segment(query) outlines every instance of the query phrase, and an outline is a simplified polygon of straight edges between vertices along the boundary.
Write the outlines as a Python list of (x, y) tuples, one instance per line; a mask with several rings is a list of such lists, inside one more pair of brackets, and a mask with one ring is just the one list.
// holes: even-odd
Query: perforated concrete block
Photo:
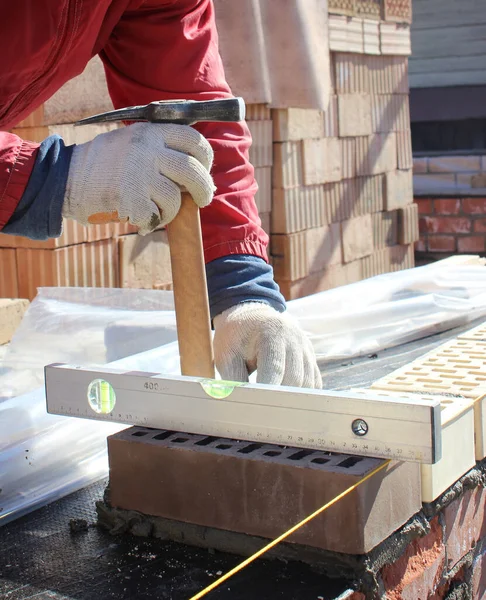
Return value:
[(418, 205), (413, 203), (405, 207), (398, 210), (398, 240), (400, 244), (410, 244), (419, 240), (419, 228)]
[(146, 236), (132, 235), (123, 236), (118, 239), (120, 268), (120, 287), (154, 289), (166, 289), (171, 283), (172, 279), (169, 248), (167, 232), (161, 229)]
[(339, 94), (338, 99), (339, 137), (354, 137), (368, 135), (372, 133), (371, 105), (371, 99), (370, 95), (362, 93), (356, 93), (352, 94)]
[(271, 166), (273, 161), (272, 132), (273, 125), (271, 120), (255, 120), (246, 122), (250, 130), (252, 138), (252, 144), (249, 151), (250, 162), (255, 168)]
[(286, 142), (280, 143), (278, 142), (273, 144), (273, 150), (274, 154), (273, 159), (272, 179), (274, 188), (286, 189), (299, 186), (304, 185), (302, 147), (302, 142)]
[[(379, 465), (380, 460), (254, 443), (135, 427), (108, 437), (110, 472), (110, 503), (115, 507), (217, 529), (250, 534), (272, 539), (340, 493)], [(290, 538), (290, 542), (351, 554), (361, 554), (369, 551), (404, 523), (420, 509), (420, 468), (417, 463), (393, 463), (340, 501), (337, 505), (314, 520), (311, 526), (302, 529)]]
[(336, 138), (323, 138), (319, 139), (307, 139), (302, 142), (304, 185), (313, 185), (323, 183), (336, 182), (342, 180), (342, 160), (340, 140)]
[(341, 223), (341, 233), (343, 248), (343, 259), (345, 263), (350, 262), (368, 255), (372, 254), (373, 250), (373, 232), (371, 215), (368, 214), (350, 219)]
[(403, 171), (399, 170), (393, 170), (386, 173), (385, 182), (385, 206), (387, 211), (403, 208), (413, 203), (413, 174), (412, 170)]
[(323, 112), (315, 109), (286, 108), (288, 109), (279, 109), (273, 111), (273, 121), (274, 125), (273, 136), (274, 141), (296, 141), (306, 139), (324, 137), (324, 123)]
[(328, 224), (330, 222), (329, 207), (326, 200), (327, 196), (327, 186), (323, 185), (318, 185), (314, 186), (304, 186), (288, 189), (273, 189), (272, 194), (272, 207), (271, 218), (272, 224), (271, 228), (273, 233), (291, 233)]
[(272, 167), (259, 167), (254, 169), (254, 176), (259, 188), (255, 196), (255, 202), (260, 213), (270, 213), (272, 206)]

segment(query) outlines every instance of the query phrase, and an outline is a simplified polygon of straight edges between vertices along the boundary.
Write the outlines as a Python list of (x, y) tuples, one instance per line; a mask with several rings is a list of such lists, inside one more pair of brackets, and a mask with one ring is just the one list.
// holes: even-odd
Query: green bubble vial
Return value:
[(241, 382), (237, 382), (220, 380), (213, 380), (209, 379), (201, 381), (201, 386), (207, 395), (215, 399), (224, 399), (230, 396), (233, 391), (236, 387), (241, 387), (245, 385), (245, 384)]
[(87, 394), (88, 403), (93, 411), (99, 414), (108, 414), (112, 412), (115, 406), (116, 400), (116, 395), (114, 390), (110, 383), (102, 379), (96, 379), (89, 384)]

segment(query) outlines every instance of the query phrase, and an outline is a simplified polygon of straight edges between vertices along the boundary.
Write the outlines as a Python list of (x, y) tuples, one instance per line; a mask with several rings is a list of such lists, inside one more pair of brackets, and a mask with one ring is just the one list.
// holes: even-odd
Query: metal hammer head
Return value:
[(126, 120), (127, 121), (144, 121), (162, 123), (172, 123), (190, 125), (201, 121), (216, 122), (237, 122), (245, 119), (245, 105), (243, 99), (239, 97), (226, 99), (219, 99), (203, 101), (183, 100), (157, 101), (143, 106), (135, 106), (106, 112), (83, 119), (74, 124), (79, 125)]

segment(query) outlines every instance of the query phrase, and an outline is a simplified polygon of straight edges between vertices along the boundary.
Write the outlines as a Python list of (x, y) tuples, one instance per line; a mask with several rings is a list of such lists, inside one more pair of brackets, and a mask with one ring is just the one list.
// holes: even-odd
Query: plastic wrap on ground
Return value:
[[(106, 423), (55, 416), (46, 414), (42, 370), (47, 363), (61, 362), (88, 365), (100, 364), (170, 374), (180, 374), (172, 293), (160, 291), (119, 289), (44, 288), (40, 290), (13, 339), (1, 365), (0, 382), (0, 525), (102, 478), (107, 475), (106, 436), (124, 427)], [(341, 358), (349, 358), (375, 352), (467, 323), (486, 314), (486, 268), (474, 260), (450, 260), (407, 271), (392, 273), (290, 302), (288, 307), (310, 336), (325, 372), (325, 362)]]

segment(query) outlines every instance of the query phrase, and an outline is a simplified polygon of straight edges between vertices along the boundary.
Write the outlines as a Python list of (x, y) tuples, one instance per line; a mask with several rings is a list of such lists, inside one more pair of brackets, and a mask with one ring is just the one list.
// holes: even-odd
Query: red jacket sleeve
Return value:
[(39, 144), (31, 142), (25, 141), (13, 134), (5, 132), (0, 132), (0, 230), (5, 226), (14, 212), (21, 198), (27, 184), (35, 162), (39, 146)]
[[(226, 81), (220, 56), (212, 0), (148, 0), (124, 14), (100, 54), (105, 66), (110, 94), (116, 108), (160, 100), (181, 98), (197, 100), (232, 97), (231, 91)], [(267, 259), (268, 237), (262, 229), (254, 199), (257, 189), (253, 168), (249, 162), (248, 152), (252, 139), (246, 123), (201, 123), (195, 126), (211, 143), (215, 155), (212, 173), (217, 190), (212, 204), (201, 211), (204, 246), (206, 262), (231, 254), (249, 254)]]

